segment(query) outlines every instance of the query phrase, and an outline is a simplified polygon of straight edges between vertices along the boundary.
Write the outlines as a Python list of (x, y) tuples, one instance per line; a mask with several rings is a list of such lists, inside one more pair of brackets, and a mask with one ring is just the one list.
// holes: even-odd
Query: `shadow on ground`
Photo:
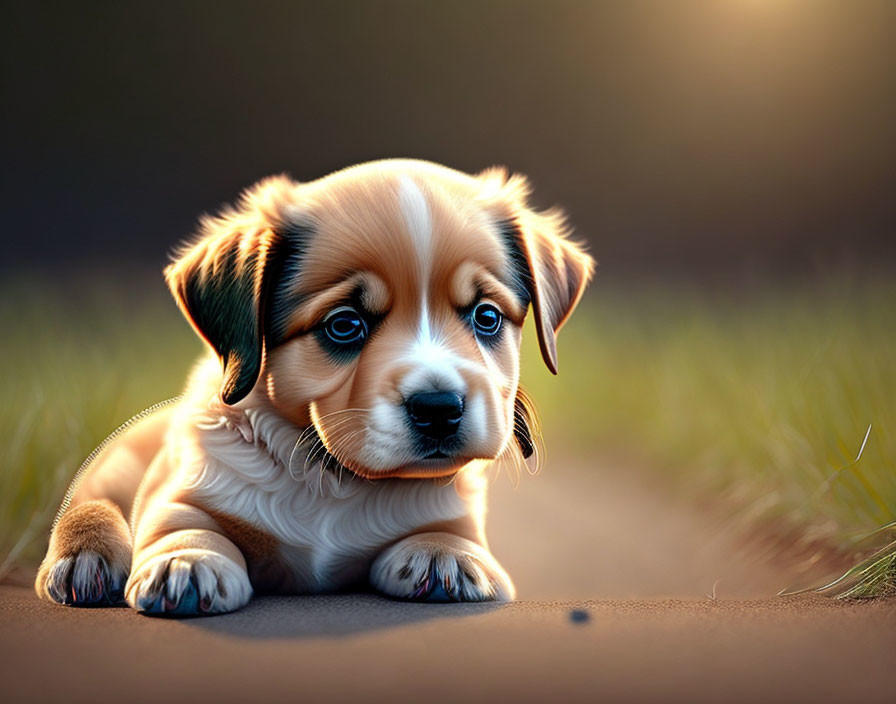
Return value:
[(187, 626), (233, 637), (269, 639), (297, 639), (324, 636), (345, 636), (391, 628), (398, 628), (425, 621), (440, 619), (457, 619), (481, 615), (500, 609), (501, 605), (487, 603), (475, 604), (421, 604), (389, 600), (373, 594), (345, 594), (329, 596), (267, 596), (254, 598), (247, 607), (235, 613), (211, 618), (188, 619), (182, 622)]

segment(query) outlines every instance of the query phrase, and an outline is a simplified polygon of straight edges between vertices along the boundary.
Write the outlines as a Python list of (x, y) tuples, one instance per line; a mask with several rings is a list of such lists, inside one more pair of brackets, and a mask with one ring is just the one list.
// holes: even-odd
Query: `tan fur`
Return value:
[(58, 560), (75, 557), (84, 552), (93, 553), (104, 559), (111, 569), (118, 570), (126, 576), (130, 568), (132, 550), (128, 526), (118, 506), (107, 500), (92, 500), (81, 504), (67, 511), (61, 518), (52, 533), (47, 554), (39, 569), (35, 585), (38, 595), (44, 598), (50, 598), (47, 589), (48, 572)]
[[(513, 599), (513, 583), (488, 550), (485, 529), (485, 466), (512, 449), (518, 383), (520, 334), (526, 311), (519, 298), (520, 281), (528, 282), (545, 363), (556, 372), (555, 336), (581, 295), (592, 270), (592, 260), (570, 241), (560, 213), (537, 213), (527, 205), (529, 188), (525, 179), (494, 168), (474, 177), (424, 161), (390, 160), (353, 167), (305, 185), (275, 176), (248, 190), (237, 207), (203, 221), (202, 232), (165, 272), (178, 306), (214, 354), (194, 368), (183, 400), (116, 439), (93, 466), (57, 527), (36, 585), (40, 595), (59, 601), (72, 557), (95, 554), (131, 574), (124, 594), (131, 606), (154, 613), (178, 608), (182, 594), (194, 588), (200, 613), (218, 613), (242, 607), (253, 591), (329, 591), (365, 579), (387, 595), (406, 597), (440, 570), (452, 599)], [(368, 453), (375, 438), (373, 415), (403, 413), (406, 387), (421, 368), (440, 385), (447, 377), (462, 385), (469, 407), (465, 448), (443, 462), (399, 457), (389, 463)], [(355, 294), (378, 322), (358, 355), (348, 361), (328, 355), (313, 332), (329, 312)], [(486, 348), (460, 314), (479, 299), (495, 305), (505, 317), (503, 334)], [(323, 442), (294, 467), (291, 460), (307, 427)], [(324, 448), (348, 477), (320, 465), (319, 475), (307, 475), (307, 462)], [(275, 297), (290, 307), (271, 312)], [(275, 340), (270, 327), (273, 314), (280, 329)], [(88, 559), (78, 574), (95, 567)]]
[(255, 561), (265, 561), (274, 558), (278, 545), (277, 540), (264, 531), (239, 518), (219, 512), (210, 511), (209, 514), (221, 528), (223, 534), (237, 546), (250, 562)]
[(237, 517), (218, 512), (210, 511), (209, 514), (220, 527), (222, 532), (240, 551), (245, 557), (251, 582), (257, 591), (272, 593), (294, 592), (296, 584), (292, 573), (279, 553), (279, 543), (276, 538), (248, 522)]
[(63, 515), (53, 533), (55, 551), (60, 556), (72, 556), (83, 550), (91, 550), (110, 560), (121, 559), (123, 555), (130, 552), (130, 539), (121, 511), (109, 501), (105, 500), (89, 501), (69, 511)]
[(211, 533), (218, 533), (227, 538), (225, 532), (208, 510), (181, 501), (169, 500), (167, 501), (156, 501), (140, 524), (135, 536), (134, 548), (137, 553), (141, 552), (161, 539), (173, 533), (186, 530), (201, 530)]
[(159, 451), (173, 411), (167, 407), (144, 419), (126, 433), (119, 442), (113, 442), (94, 462), (89, 473), (79, 485), (72, 498), (71, 507), (87, 502), (102, 498), (118, 506), (125, 518), (130, 515), (137, 490), (146, 473), (149, 466)]

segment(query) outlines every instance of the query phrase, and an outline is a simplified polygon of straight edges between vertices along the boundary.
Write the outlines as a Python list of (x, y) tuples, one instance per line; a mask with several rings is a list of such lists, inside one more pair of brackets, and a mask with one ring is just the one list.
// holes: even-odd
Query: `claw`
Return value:
[(441, 577), (434, 559), (430, 564), (428, 570), (418, 583), (415, 590), (409, 598), (412, 600), (442, 603), (452, 601), (457, 601), (456, 596), (452, 593), (450, 576)]
[(138, 611), (148, 615), (166, 615), (183, 616), (195, 614), (199, 611), (199, 598), (195, 588), (191, 582), (176, 599), (171, 599), (163, 593), (152, 599), (141, 600), (138, 604)]
[[(87, 553), (83, 553), (73, 558), (67, 558), (58, 562), (51, 573), (51, 582), (46, 589), (54, 600), (65, 605), (78, 607), (109, 606), (119, 604), (123, 598), (122, 578), (114, 576), (104, 558)], [(86, 560), (98, 560), (94, 566), (84, 562)]]
[[(245, 605), (251, 595), (251, 585), (245, 572), (239, 571), (233, 562), (224, 557), (210, 554), (204, 551), (194, 554), (180, 553), (174, 556), (162, 555), (149, 562), (126, 586), (127, 600), (138, 612), (152, 616), (187, 617), (230, 612)], [(240, 600), (228, 602), (227, 594), (236, 591)]]
[(435, 585), (431, 592), (427, 596), (426, 601), (431, 602), (443, 603), (445, 602), (454, 601), (442, 582), (437, 580)]
[(432, 580), (428, 572), (426, 576), (421, 583), (418, 583), (418, 588), (414, 593), (412, 598), (416, 599), (420, 599), (426, 597), (431, 590), (431, 584)]

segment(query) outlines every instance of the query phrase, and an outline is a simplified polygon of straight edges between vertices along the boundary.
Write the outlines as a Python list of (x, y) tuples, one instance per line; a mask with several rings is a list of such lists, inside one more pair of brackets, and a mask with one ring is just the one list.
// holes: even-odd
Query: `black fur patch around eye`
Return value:
[(533, 297), (534, 285), (533, 277), (522, 243), (522, 235), (518, 223), (513, 220), (503, 220), (498, 223), (498, 227), (502, 241), (508, 253), (512, 270), (512, 288), (523, 307), (528, 307)]
[(339, 364), (346, 364), (352, 361), (359, 355), (369, 337), (367, 336), (355, 342), (348, 344), (337, 343), (330, 339), (322, 327), (317, 327), (312, 332), (321, 348), (327, 353), (331, 360)]
[(363, 303), (364, 293), (364, 285), (358, 284), (345, 301), (335, 306), (343, 305), (352, 307), (364, 321), (366, 328), (365, 336), (355, 342), (347, 343), (342, 343), (334, 341), (328, 336), (322, 323), (310, 331), (315, 337), (321, 347), (335, 363), (346, 364), (352, 361), (358, 356), (365, 345), (375, 332), (379, 324), (385, 316), (381, 314), (373, 314), (365, 308)]
[(294, 309), (303, 303), (304, 297), (291, 291), (299, 275), (304, 257), (314, 233), (310, 227), (294, 225), (281, 231), (281, 246), (283, 250), (278, 258), (278, 269), (275, 274), (274, 282), (265, 315), (266, 345), (270, 348), (283, 342), (287, 332), (286, 327)]

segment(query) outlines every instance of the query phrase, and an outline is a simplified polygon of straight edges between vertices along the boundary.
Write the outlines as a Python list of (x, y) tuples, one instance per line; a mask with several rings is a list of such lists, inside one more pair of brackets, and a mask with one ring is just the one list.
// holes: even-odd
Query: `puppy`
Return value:
[(78, 607), (126, 602), (147, 614), (194, 615), (230, 612), (245, 605), (253, 593), (325, 593), (368, 584), (384, 595), (401, 599), (439, 601), (512, 600), (516, 592), (511, 579), (489, 551), (485, 533), (485, 465), (517, 451), (527, 457), (533, 450), (527, 405), (518, 388), (520, 329), (531, 304), (544, 362), (557, 373), (556, 334), (577, 303), (592, 272), (592, 260), (568, 238), (562, 214), (530, 209), (527, 180), (495, 168), (473, 176), (419, 160), (389, 160), (358, 165), (302, 185), (282, 176), (267, 179), (244, 193), (237, 207), (202, 222), (200, 235), (164, 272), (179, 307), (211, 352), (191, 373), (183, 397), (153, 413), (142, 415), (109, 441), (71, 487), (35, 583), (39, 596)]

